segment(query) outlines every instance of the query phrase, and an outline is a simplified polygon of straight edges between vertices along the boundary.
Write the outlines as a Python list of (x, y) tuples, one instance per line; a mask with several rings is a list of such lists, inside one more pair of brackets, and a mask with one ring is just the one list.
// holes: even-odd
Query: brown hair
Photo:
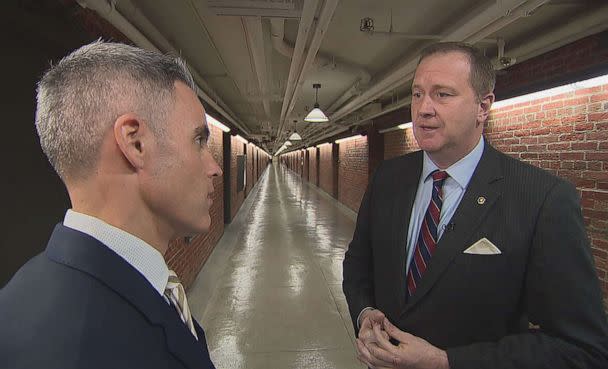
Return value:
[(494, 69), (490, 60), (478, 49), (469, 44), (460, 42), (444, 42), (432, 44), (426, 47), (422, 50), (418, 65), (426, 58), (432, 55), (439, 53), (460, 52), (464, 54), (469, 58), (470, 70), (470, 75), (469, 79), (472, 87), (480, 99), (487, 94), (493, 92), (495, 86), (496, 76)]

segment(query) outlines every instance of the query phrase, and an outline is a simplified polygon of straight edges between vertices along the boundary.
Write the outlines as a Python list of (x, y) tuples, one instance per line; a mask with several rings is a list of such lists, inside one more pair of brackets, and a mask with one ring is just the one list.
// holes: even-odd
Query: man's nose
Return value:
[(420, 107), (419, 105), (418, 115), (421, 116), (425, 117), (429, 116), (433, 116), (435, 113), (433, 102), (430, 96), (428, 95), (423, 95), (420, 101)]
[(208, 153), (208, 158), (206, 169), (206, 174), (211, 177), (215, 177), (224, 175), (222, 170), (215, 159), (211, 153)]

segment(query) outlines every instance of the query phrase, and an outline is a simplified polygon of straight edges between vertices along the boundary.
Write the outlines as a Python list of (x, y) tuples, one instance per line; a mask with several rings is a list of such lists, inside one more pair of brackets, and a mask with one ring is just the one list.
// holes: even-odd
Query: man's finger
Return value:
[(368, 312), (365, 317), (372, 323), (382, 324), (382, 322), (385, 318), (385, 316), (383, 312), (377, 309), (375, 309)]
[(392, 363), (394, 355), (386, 351), (377, 345), (373, 344), (366, 347), (371, 357), (370, 361), (374, 368), (379, 367), (393, 367)]
[(368, 367), (372, 367), (370, 360), (371, 360), (371, 356), (367, 348), (360, 339), (356, 339), (355, 343), (357, 351), (357, 356), (358, 360)]
[(403, 343), (407, 343), (416, 338), (412, 335), (406, 332), (402, 331), (392, 324), (388, 319), (384, 319), (383, 323), (383, 327), (390, 337), (396, 339), (400, 342)]
[(386, 331), (384, 330), (379, 326), (375, 327), (374, 328), (374, 335), (376, 339), (377, 345), (383, 349), (391, 353), (394, 353), (397, 349), (390, 341), (390, 337)]

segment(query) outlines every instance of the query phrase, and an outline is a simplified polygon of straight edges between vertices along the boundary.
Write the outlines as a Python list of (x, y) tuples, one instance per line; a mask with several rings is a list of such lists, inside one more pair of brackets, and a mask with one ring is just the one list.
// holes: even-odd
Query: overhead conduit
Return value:
[[(154, 44), (123, 16), (115, 8), (110, 2), (103, 0), (76, 0), (81, 7), (93, 10), (109, 22), (138, 46), (148, 50), (157, 51), (162, 51)], [(226, 105), (198, 73), (196, 70), (190, 70), (198, 86), (196, 93), (207, 103), (226, 118), (243, 132), (246, 134), (252, 133), (246, 127), (234, 118), (236, 116)], [(164, 52), (170, 52), (179, 56), (179, 52), (171, 45), (151, 22), (140, 13), (140, 17), (146, 24), (146, 28), (151, 31), (154, 40), (164, 48)], [(210, 96), (208, 92), (215, 96)]]
[[(483, 39), (549, 1), (550, 0), (532, 0), (523, 2), (519, 0), (505, 0), (496, 2), (459, 25), (453, 27), (447, 31), (447, 35), (442, 41), (462, 41), (474, 43)], [(329, 119), (337, 120), (355, 111), (374, 99), (411, 79), (418, 61), (418, 51), (413, 57), (403, 62), (380, 79), (359, 96), (342, 106)]]

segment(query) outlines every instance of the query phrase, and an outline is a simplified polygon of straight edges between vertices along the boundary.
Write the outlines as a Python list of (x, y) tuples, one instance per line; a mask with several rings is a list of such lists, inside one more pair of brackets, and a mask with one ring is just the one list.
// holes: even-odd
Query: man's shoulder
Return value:
[(523, 191), (540, 195), (544, 194), (552, 188), (559, 185), (568, 188), (570, 192), (575, 191), (575, 186), (569, 181), (545, 169), (535, 166), (520, 159), (501, 152), (491, 147), (498, 160), (508, 188), (511, 190), (519, 189)]
[[(492, 149), (501, 159), (503, 169), (507, 175), (509, 175), (514, 178), (518, 178), (522, 180), (530, 180), (551, 183), (560, 182), (564, 182), (564, 179), (542, 168), (533, 165), (520, 159), (501, 152), (493, 148)], [(518, 174), (520, 175), (513, 175)]]
[(415, 151), (400, 156), (384, 160), (379, 164), (378, 170), (390, 172), (401, 172), (408, 169), (419, 166), (421, 167), (423, 158), (423, 151)]

